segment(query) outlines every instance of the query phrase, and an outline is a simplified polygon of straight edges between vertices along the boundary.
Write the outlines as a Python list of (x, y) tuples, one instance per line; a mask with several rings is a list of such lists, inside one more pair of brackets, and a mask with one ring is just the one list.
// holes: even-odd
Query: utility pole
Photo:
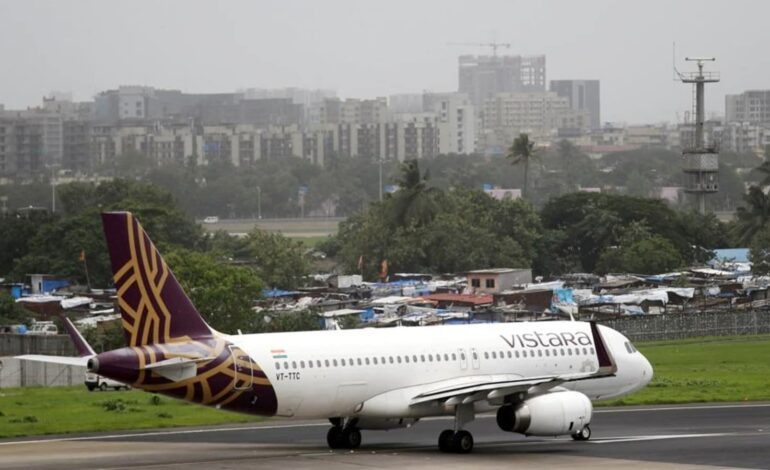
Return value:
[(261, 188), (260, 186), (256, 186), (257, 191), (258, 203), (258, 219), (260, 220), (262, 219), (261, 206)]
[(379, 169), (379, 202), (383, 202), (383, 184), (382, 171), (382, 167), (383, 161), (381, 157), (378, 159)]

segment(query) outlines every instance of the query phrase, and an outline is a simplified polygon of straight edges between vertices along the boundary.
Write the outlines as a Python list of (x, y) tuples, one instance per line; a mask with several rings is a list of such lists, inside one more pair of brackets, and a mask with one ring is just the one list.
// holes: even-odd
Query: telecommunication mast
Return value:
[(683, 170), (686, 176), (685, 192), (696, 195), (698, 209), (701, 214), (705, 214), (705, 195), (718, 192), (718, 152), (714, 144), (708, 145), (705, 141), (704, 133), (705, 111), (705, 84), (719, 82), (720, 77), (718, 72), (703, 72), (704, 62), (715, 62), (715, 57), (686, 57), (685, 61), (693, 61), (697, 63), (698, 71), (692, 72), (678, 73), (680, 80), (684, 83), (692, 83), (694, 87), (694, 111), (695, 121), (694, 132), (690, 142), (682, 142), (683, 152)]

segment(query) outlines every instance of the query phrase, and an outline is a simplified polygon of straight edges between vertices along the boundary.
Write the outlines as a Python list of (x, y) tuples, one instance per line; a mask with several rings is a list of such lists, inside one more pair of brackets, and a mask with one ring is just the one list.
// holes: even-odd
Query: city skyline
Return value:
[(499, 50), (498, 54), (546, 55), (547, 80), (598, 79), (602, 84), (602, 121), (635, 123), (675, 121), (691, 108), (691, 90), (673, 79), (672, 44), (676, 41), (679, 70), (689, 70), (693, 65), (683, 63), (684, 56), (717, 56), (717, 62), (708, 66), (722, 73), (723, 81), (707, 89), (707, 114), (724, 114), (724, 95), (769, 87), (770, 64), (759, 60), (766, 34), (762, 20), (770, 5), (757, 1), (742, 1), (731, 9), (719, 8), (722, 3), (685, 1), (672, 4), (660, 1), (631, 4), (607, 1), (579, 2), (475, 2), (473, 7), (463, 2), (390, 2), (386, 5), (353, 1), (261, 3), (231, 1), (218, 4), (198, 2), (69, 2), (0, 0), (0, 53), (5, 62), (0, 82), (0, 103), (10, 110), (38, 106), (42, 97), (57, 89), (73, 93), (75, 100), (91, 100), (96, 93), (127, 83), (194, 92), (231, 92), (238, 89), (292, 87), (334, 89), (340, 97), (369, 98), (394, 94), (455, 91), (458, 87), (457, 59), (460, 54), (490, 54), (489, 48), (453, 46), (452, 42), (510, 42), (513, 47)]

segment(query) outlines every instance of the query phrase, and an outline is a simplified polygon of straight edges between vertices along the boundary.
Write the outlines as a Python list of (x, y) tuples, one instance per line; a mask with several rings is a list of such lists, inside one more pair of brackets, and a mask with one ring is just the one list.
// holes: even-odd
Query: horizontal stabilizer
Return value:
[(81, 366), (86, 367), (89, 359), (94, 356), (85, 356), (77, 357), (61, 356), (39, 355), (23, 355), (21, 356), (15, 356), (16, 359), (31, 361), (74, 366)]
[(194, 359), (179, 357), (169, 359), (146, 365), (144, 369), (155, 373), (174, 382), (182, 381), (193, 377), (197, 375), (197, 364), (200, 362), (211, 361), (216, 357), (210, 357)]

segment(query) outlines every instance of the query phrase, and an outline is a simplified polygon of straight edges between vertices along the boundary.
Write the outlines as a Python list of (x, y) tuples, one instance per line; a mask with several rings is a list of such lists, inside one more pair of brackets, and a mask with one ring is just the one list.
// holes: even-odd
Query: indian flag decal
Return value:
[(287, 355), (284, 349), (273, 349), (270, 351), (273, 356), (273, 359), (283, 359), (287, 358)]

